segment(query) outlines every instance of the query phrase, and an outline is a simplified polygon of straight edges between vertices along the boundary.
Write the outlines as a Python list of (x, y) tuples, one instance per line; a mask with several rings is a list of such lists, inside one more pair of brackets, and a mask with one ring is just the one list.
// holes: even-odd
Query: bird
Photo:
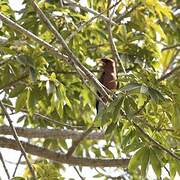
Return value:
[[(102, 72), (100, 77), (99, 80), (103, 86), (104, 85), (108, 90), (114, 91), (116, 90), (118, 85), (117, 82), (117, 78), (116, 63), (113, 59), (107, 58), (102, 58), (101, 60), (102, 64), (101, 71)], [(102, 107), (102, 103), (99, 102), (99, 100), (96, 100), (96, 107), (97, 115), (98, 113)], [(107, 99), (104, 97), (102, 97), (102, 96), (98, 91), (97, 94), (102, 100), (105, 104), (107, 103)]]

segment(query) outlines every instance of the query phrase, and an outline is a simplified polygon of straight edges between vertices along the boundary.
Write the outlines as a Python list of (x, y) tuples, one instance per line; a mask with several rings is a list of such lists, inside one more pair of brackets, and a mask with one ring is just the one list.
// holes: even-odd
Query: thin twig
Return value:
[(137, 9), (135, 8), (137, 8), (143, 3), (140, 2), (138, 3), (133, 6), (132, 7), (129, 11), (127, 11), (122, 15), (121, 15), (114, 20), (116, 21), (114, 22), (119, 23), (131, 13), (135, 10)]
[(176, 60), (176, 58), (180, 52), (180, 48), (179, 50), (177, 50), (175, 54), (173, 55), (175, 56), (172, 56), (170, 61), (167, 67), (164, 71), (162, 75), (162, 76), (166, 75), (167, 72), (171, 70), (172, 66)]
[(165, 74), (158, 79), (158, 81), (162, 81), (168, 78), (176, 72), (180, 70), (180, 66), (178, 66), (176, 67), (169, 72)]
[(99, 16), (101, 19), (114, 25), (117, 25), (116, 22), (112, 21), (111, 22), (109, 18), (94, 10), (90, 8), (83, 6), (78, 3), (74, 2), (76, 1), (69, 0), (65, 0), (69, 3), (70, 3), (71, 6), (75, 6), (81, 8), (79, 9), (83, 9), (83, 10), (93, 14), (95, 15), (99, 15)]
[(126, 174), (124, 175), (117, 176), (115, 177), (107, 175), (104, 171), (103, 169), (103, 172), (99, 172), (101, 171), (97, 169), (99, 168), (95, 168), (95, 170), (96, 170), (98, 174), (100, 174), (108, 179), (114, 180), (112, 179), (119, 180), (126, 180), (125, 175), (126, 177)]
[(81, 180), (85, 180), (85, 179), (80, 173), (78, 169), (74, 166), (74, 168)]
[[(71, 156), (70, 158), (67, 158), (66, 154), (60, 153), (61, 152), (58, 153), (48, 149), (34, 145), (31, 144), (26, 142), (21, 141), (21, 142), (27, 153), (37, 156), (45, 158), (53, 161), (59, 163), (82, 166), (97, 167), (118, 167), (127, 168), (129, 161), (129, 159), (111, 159), (93, 158), (83, 158)], [(20, 150), (20, 148), (15, 140), (9, 139), (4, 137), (0, 137), (0, 147), (5, 148), (13, 149), (16, 150)]]
[(71, 35), (67, 37), (66, 42), (69, 43), (72, 38), (79, 32), (82, 31), (83, 28), (87, 25), (91, 23), (96, 19), (109, 10), (110, 10), (115, 7), (119, 4), (121, 0), (117, 2), (113, 5), (107, 9), (106, 9), (100, 13), (94, 16), (80, 26), (77, 30), (78, 31), (74, 31)]
[(1, 152), (0, 153), (0, 159), (2, 163), (4, 169), (8, 179), (10, 179), (10, 175), (7, 168), (5, 163)]
[(0, 102), (0, 106), (4, 113), (8, 121), (13, 133), (14, 139), (15, 137), (16, 143), (17, 143), (19, 148), (25, 159), (29, 168), (33, 178), (36, 179), (35, 173), (33, 168), (26, 154), (25, 150), (20, 141), (18, 137), (18, 135), (15, 128), (14, 127), (12, 123), (12, 121), (3, 104), (1, 100)]
[[(113, 57), (113, 58), (116, 62), (116, 67), (117, 65), (118, 61), (119, 62), (122, 68), (124, 73), (127, 74), (125, 68), (121, 59), (118, 52), (114, 41), (113, 38), (111, 23), (108, 23), (107, 26), (108, 26), (109, 40), (110, 44)], [(114, 10), (110, 16), (109, 13), (108, 13), (110, 21), (111, 21), (113, 16)], [(114, 8), (115, 10), (115, 7)], [(117, 70), (117, 67), (116, 68)]]
[(162, 52), (166, 50), (170, 50), (171, 49), (180, 47), (180, 43), (176, 43), (178, 44), (170, 45), (165, 47), (161, 50)]
[[(151, 129), (151, 130), (160, 132), (161, 131), (174, 132), (174, 129), (167, 128), (163, 128), (155, 127), (150, 124), (149, 124), (147, 120), (143, 119), (141, 121), (140, 117), (138, 120), (142, 123), (144, 124), (142, 125), (146, 124), (145, 125)], [(132, 117), (133, 115), (133, 117), (137, 115), (142, 111), (143, 111), (150, 99), (148, 98), (144, 103), (142, 107), (134, 113), (133, 113)]]
[[(57, 74), (61, 74), (70, 75), (68, 74), (73, 75), (77, 75), (77, 71), (64, 71), (62, 70), (63, 71), (59, 70), (56, 71), (52, 70), (50, 71), (46, 71), (49, 73), (53, 73), (53, 72)], [(102, 71), (95, 69), (93, 70), (91, 70), (91, 72), (95, 73), (99, 73)]]
[(20, 154), (17, 164), (16, 162), (16, 166), (13, 173), (12, 177), (15, 177), (16, 173), (17, 170), (22, 158), (23, 154), (21, 152), (21, 156)]
[(18, 83), (18, 82), (23, 80), (27, 78), (28, 76), (28, 74), (24, 74), (22, 75), (16, 79), (7, 83), (7, 84), (2, 85), (4, 86), (0, 86), (0, 89), (4, 89), (8, 87), (10, 87)]
[[(71, 125), (59, 122), (59, 120), (56, 120), (44, 115), (40, 113), (34, 113), (33, 116), (36, 116), (41, 118), (49, 122), (57, 125), (66, 127), (72, 129), (83, 129), (86, 127), (84, 126), (79, 126)], [(11, 105), (7, 104), (8, 103), (3, 103), (3, 105), (11, 109), (15, 109), (13, 110), (17, 109)], [(24, 109), (21, 109), (20, 111), (25, 113), (28, 114), (28, 110)]]
[(73, 153), (76, 149), (78, 145), (79, 145), (81, 141), (85, 139), (85, 136), (86, 138), (88, 134), (89, 135), (92, 131), (94, 128), (93, 124), (92, 126), (85, 131), (77, 140), (73, 142), (71, 147), (69, 149), (66, 155), (68, 159), (69, 158), (70, 158)]
[(157, 141), (151, 137), (137, 124), (133, 121), (133, 125), (147, 138), (150, 142), (152, 142), (158, 147), (162, 150), (164, 151), (173, 157), (178, 160), (180, 160), (180, 156), (177, 155), (162, 145)]
[(165, 165), (164, 168), (165, 169), (169, 176), (170, 178), (171, 173), (170, 175), (170, 171)]

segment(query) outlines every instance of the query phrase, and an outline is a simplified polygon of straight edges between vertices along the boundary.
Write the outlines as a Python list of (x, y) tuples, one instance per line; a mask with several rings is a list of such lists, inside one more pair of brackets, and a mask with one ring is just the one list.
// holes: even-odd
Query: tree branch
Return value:
[[(36, 112), (32, 115), (35, 117), (39, 117), (46, 121), (57, 125), (60, 126), (66, 127), (70, 129), (83, 129), (86, 127), (84, 126), (79, 126), (71, 125), (59, 122), (59, 120), (56, 120), (52, 118)], [(11, 109), (17, 110), (16, 109), (16, 108), (11, 105), (7, 104), (8, 103), (3, 103), (3, 105)], [(21, 109), (20, 111), (25, 113), (28, 114), (28, 110), (24, 109)]]
[(4, 169), (8, 179), (10, 179), (10, 175), (7, 168), (5, 163), (1, 152), (0, 153), (0, 159), (2, 163)]
[(17, 164), (16, 162), (16, 166), (13, 173), (12, 177), (15, 177), (17, 169), (21, 161), (23, 155), (22, 154), (21, 152), (21, 156), (20, 154)]
[(90, 8), (83, 6), (78, 3), (75, 2), (71, 0), (65, 0), (69, 3), (70, 3), (71, 6), (75, 6), (81, 8), (79, 9), (83, 9), (83, 10), (93, 14), (95, 15), (99, 15), (100, 18), (105, 21), (114, 25), (117, 25), (116, 22), (112, 21), (111, 22), (109, 18), (94, 10)]
[(80, 143), (80, 142), (84, 140), (86, 136), (87, 137), (89, 134), (90, 133), (91, 133), (94, 128), (93, 124), (91, 127), (86, 130), (86, 131), (82, 133), (80, 137), (75, 141), (73, 142), (71, 147), (69, 149), (66, 155), (68, 159), (71, 155), (72, 155), (75, 150)]
[[(111, 23), (108, 23), (107, 26), (108, 26), (109, 40), (110, 44), (113, 57), (113, 58), (116, 62), (116, 67), (118, 62), (119, 62), (122, 68), (124, 73), (126, 74), (126, 71), (123, 64), (121, 59), (119, 55), (115, 44), (113, 38), (112, 30)], [(108, 13), (110, 21), (111, 21), (113, 16), (114, 10), (110, 16), (109, 11)], [(117, 71), (117, 66), (116, 69)]]
[(163, 51), (171, 49), (180, 47), (180, 43), (176, 43), (178, 44), (170, 45), (165, 47), (160, 51), (164, 52)]
[[(173, 57), (171, 57), (171, 59), (167, 67), (164, 71), (162, 75), (162, 77), (166, 75), (167, 73), (167, 72), (171, 71), (172, 68), (174, 63), (176, 60), (176, 58), (180, 52), (180, 49), (176, 51)], [(160, 77), (160, 79), (161, 79), (161, 78)]]
[(68, 44), (70, 40), (79, 32), (88, 24), (92, 23), (93, 21), (102, 15), (109, 10), (110, 10), (115, 7), (119, 4), (121, 0), (117, 2), (113, 5), (107, 9), (106, 9), (100, 13), (94, 16), (85, 22), (79, 27), (78, 27), (77, 31), (72, 32), (72, 34), (71, 35), (67, 37), (66, 41)]
[[(31, 128), (19, 127), (15, 127), (16, 130), (19, 136), (27, 138), (45, 138), (68, 139), (77, 140), (81, 137), (83, 133), (82, 131), (68, 130), (56, 129), (38, 128)], [(104, 132), (92, 132), (86, 136), (86, 139), (93, 140), (103, 140), (104, 138)], [(5, 125), (1, 126), (0, 127), (0, 134), (3, 135), (13, 135), (11, 128)]]
[[(70, 156), (72, 157), (68, 158), (67, 157), (65, 154), (54, 152), (45, 148), (37, 146), (21, 141), (21, 142), (27, 153), (29, 153), (33, 155), (51, 160), (55, 162), (60, 163), (72, 165), (84, 166), (95, 167), (118, 167), (127, 168), (129, 161), (129, 159), (100, 159), (82, 158)], [(16, 150), (20, 150), (20, 149), (15, 140), (10, 139), (2, 137), (0, 137), (0, 147), (4, 148), (8, 148)]]
[(12, 81), (11, 81), (8, 83), (2, 86), (0, 86), (0, 89), (4, 89), (8, 87), (10, 87), (19, 82), (20, 81), (21, 81), (29, 76), (27, 75), (29, 74), (24, 74), (22, 75), (18, 78)]
[(132, 7), (129, 11), (127, 11), (122, 15), (118, 16), (115, 20), (116, 23), (119, 23), (125, 18), (132, 12), (135, 10), (137, 9), (135, 8), (137, 8), (143, 3), (140, 2), (138, 3), (133, 6)]
[(164, 151), (168, 154), (175, 158), (175, 159), (180, 160), (180, 156), (177, 155), (162, 145), (157, 141), (155, 140), (151, 137), (137, 124), (133, 121), (133, 125), (146, 137), (149, 141), (154, 143), (158, 148)]
[(180, 70), (180, 66), (177, 66), (177, 67), (173, 69), (169, 72), (159, 78), (158, 81), (162, 81), (168, 78), (176, 72)]
[(68, 57), (65, 55), (59, 52), (60, 51), (56, 48), (55, 48), (51, 45), (45, 41), (41, 39), (35, 35), (31, 32), (27, 30), (13, 21), (11, 20), (7, 17), (1, 13), (0, 14), (0, 19), (9, 27), (16, 30), (17, 31), (23, 34), (32, 39), (38, 43), (43, 46), (48, 50), (55, 56), (66, 61), (68, 63), (69, 63), (68, 61)]
[(3, 104), (1, 100), (0, 102), (0, 106), (6, 117), (8, 121), (14, 137), (16, 141), (15, 141), (20, 150), (24, 157), (26, 161), (31, 173), (33, 178), (36, 180), (36, 178), (34, 170), (26, 154), (25, 150), (20, 141), (17, 133), (15, 128), (14, 127), (12, 123), (12, 121)]
[(81, 175), (79, 171), (76, 167), (75, 165), (74, 168), (81, 180), (85, 180), (85, 178)]

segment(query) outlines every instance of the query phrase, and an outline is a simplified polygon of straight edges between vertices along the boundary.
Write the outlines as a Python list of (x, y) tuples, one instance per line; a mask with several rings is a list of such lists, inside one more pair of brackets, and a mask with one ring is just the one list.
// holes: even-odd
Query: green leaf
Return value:
[(116, 127), (116, 123), (112, 122), (109, 126), (108, 124), (107, 130), (106, 128), (105, 134), (111, 134), (115, 128)]
[(175, 49), (171, 49), (167, 51), (163, 51), (160, 59), (159, 64), (162, 65), (163, 69), (165, 70), (168, 66), (174, 56), (176, 52), (176, 50)]
[(142, 157), (145, 152), (146, 149), (143, 147), (140, 149), (134, 154), (129, 163), (128, 168), (130, 171), (134, 171), (136, 168), (137, 170), (137, 168), (141, 163)]
[(174, 111), (172, 121), (173, 126), (176, 130), (180, 130), (180, 110), (178, 105), (177, 102), (174, 106)]
[(119, 116), (120, 116), (120, 112), (122, 104), (124, 97), (120, 94), (119, 93), (118, 97), (113, 100), (110, 104), (106, 111), (107, 112), (111, 113), (111, 115), (113, 122), (116, 122)]
[(160, 103), (165, 100), (165, 99), (161, 93), (157, 90), (154, 89), (150, 87), (149, 86), (148, 91), (150, 96), (156, 103)]
[(33, 82), (34, 81), (35, 82), (37, 75), (37, 74), (34, 68), (30, 67), (29, 68), (30, 76)]
[(24, 92), (22, 93), (18, 96), (18, 97), (16, 101), (16, 103), (15, 107), (17, 112), (21, 110), (25, 105), (25, 103), (27, 98), (27, 94), (28, 93)]
[(141, 171), (142, 177), (146, 177), (147, 172), (148, 168), (149, 158), (150, 155), (150, 151), (149, 147), (145, 147), (145, 148), (142, 155), (141, 167)]
[(19, 176), (11, 178), (11, 180), (25, 180), (25, 178), (21, 177), (17, 177)]
[(142, 106), (144, 103), (146, 99), (146, 98), (143, 94), (139, 94), (138, 97), (138, 108)]
[[(145, 144), (141, 143), (134, 140), (132, 141), (132, 143), (126, 146), (125, 148), (123, 148), (123, 151), (127, 153), (130, 153), (130, 152), (136, 151), (137, 149), (141, 148)], [(133, 138), (136, 139), (136, 138)], [(135, 141), (135, 142), (134, 141)]]
[(35, 106), (37, 102), (38, 98), (37, 93), (36, 95), (36, 90), (31, 90), (33, 89), (28, 88), (27, 96), (26, 105), (27, 103), (27, 108), (30, 114), (30, 115), (34, 115), (33, 114), (36, 108)]
[(26, 120), (27, 119), (27, 115), (21, 115), (23, 116), (19, 117), (17, 121), (18, 123)]
[[(125, 86), (120, 89), (122, 91), (126, 91), (124, 92), (128, 91), (127, 92), (131, 91), (139, 92), (140, 87), (142, 86), (138, 83), (131, 83)], [(138, 90), (138, 91), (137, 91), (137, 90)]]
[(30, 67), (34, 67), (34, 60), (32, 59), (33, 58), (27, 55), (19, 55), (18, 57), (17, 55), (17, 60), (22, 64), (26, 66), (28, 65)]
[(155, 151), (152, 149), (150, 151), (150, 161), (154, 171), (158, 179), (159, 178), (161, 177), (161, 164), (157, 156)]
[(24, 85), (20, 85), (16, 87), (17, 88), (12, 89), (9, 95), (10, 98), (16, 97), (21, 93), (22, 93), (25, 87)]
[[(124, 147), (128, 146), (126, 145), (130, 143), (128, 142), (132, 142), (131, 141), (135, 136), (135, 130), (133, 129), (128, 129), (128, 131), (125, 131), (127, 132), (123, 135), (121, 143), (122, 149), (124, 149)], [(129, 124), (128, 125), (129, 127)]]
[(176, 162), (174, 160), (170, 160), (169, 167), (170, 165), (170, 175), (171, 179), (174, 179), (176, 174)]

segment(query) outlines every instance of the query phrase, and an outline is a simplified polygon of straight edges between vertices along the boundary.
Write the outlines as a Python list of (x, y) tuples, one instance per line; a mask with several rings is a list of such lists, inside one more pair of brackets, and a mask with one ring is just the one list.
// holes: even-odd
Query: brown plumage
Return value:
[[(102, 69), (101, 67), (102, 73), (99, 80), (106, 88), (113, 91), (117, 89), (117, 78), (116, 65), (114, 60), (106, 58), (103, 58), (101, 59), (102, 63)], [(96, 106), (97, 111), (98, 113), (100, 103), (99, 102), (97, 99)], [(102, 99), (104, 102), (105, 103), (108, 101), (104, 98), (106, 97), (101, 97), (100, 93), (98, 91), (98, 94)]]

